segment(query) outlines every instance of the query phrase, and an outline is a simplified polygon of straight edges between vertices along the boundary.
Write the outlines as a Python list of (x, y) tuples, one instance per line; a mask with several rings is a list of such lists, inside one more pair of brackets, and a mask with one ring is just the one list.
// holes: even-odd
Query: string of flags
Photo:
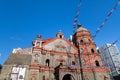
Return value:
[(78, 7), (74, 20), (73, 27), (75, 29), (77, 25), (79, 15), (80, 9), (81, 3), (82, 5), (82, 0), (80, 0), (80, 4), (79, 2)]
[[(110, 16), (111, 16), (118, 6), (119, 4), (120, 6), (120, 0), (118, 0), (118, 1), (113, 7), (107, 14), (107, 15), (101, 25), (100, 25), (95, 33), (95, 36), (94, 34), (93, 38), (93, 40), (96, 36), (101, 30), (104, 26), (107, 21), (108, 21)], [(77, 12), (75, 16), (73, 25), (74, 31), (76, 27), (78, 22), (80, 22), (78, 20), (80, 9), (81, 3), (82, 5), (82, 0), (80, 0), (80, 3), (79, 3)], [(111, 44), (111, 46), (110, 46), (103, 50), (103, 51), (107, 49), (112, 46), (119, 41), (120, 40), (117, 40)], [(83, 52), (80, 54), (83, 55), (84, 53), (84, 49)], [(93, 59), (95, 59), (97, 55), (93, 57), (95, 58)], [(100, 59), (99, 62), (101, 61)], [(93, 64), (95, 63), (90, 63)], [(86, 62), (88, 62), (87, 60)], [(115, 55), (114, 54), (114, 56), (115, 56)]]
[(107, 15), (101, 25), (100, 25), (95, 33), (95, 36), (94, 34), (93, 38), (93, 40), (96, 36), (101, 30), (104, 26), (105, 24), (108, 20), (110, 16), (111, 16), (118, 6), (119, 4), (120, 6), (120, 0), (118, 0), (118, 1), (113, 7), (107, 14)]
[[(112, 7), (114, 8), (110, 10), (107, 15), (105, 19), (104, 20), (104, 21), (97, 30), (94, 36), (92, 37), (95, 38), (98, 33), (99, 31), (100, 33), (100, 31), (104, 26), (106, 22), (107, 22), (109, 18), (118, 6), (119, 4), (120, 6), (120, 0), (118, 0), (118, 2)], [(104, 51), (115, 44), (119, 41), (120, 41), (119, 39), (115, 41), (111, 44), (112, 45), (108, 47), (103, 50)], [(96, 57), (95, 55), (94, 58)], [(95, 63), (90, 63), (93, 64)], [(83, 54), (83, 53), (82, 52), (82, 54)], [(114, 54), (114, 56), (115, 56), (115, 55)], [(87, 60), (87, 62), (88, 62), (88, 61)]]

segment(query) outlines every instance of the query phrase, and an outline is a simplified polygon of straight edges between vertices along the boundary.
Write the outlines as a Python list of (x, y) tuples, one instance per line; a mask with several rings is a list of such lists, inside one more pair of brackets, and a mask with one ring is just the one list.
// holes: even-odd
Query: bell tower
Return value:
[(92, 36), (89, 31), (85, 28), (83, 28), (81, 24), (78, 24), (78, 27), (73, 36), (73, 44), (79, 49), (78, 53), (79, 52), (81, 60), (82, 66), (87, 67), (93, 67), (98, 66), (96, 67), (102, 66), (102, 64), (100, 56), (97, 52), (96, 48), (96, 44), (94, 42), (92, 38)]
[(57, 38), (64, 38), (64, 35), (60, 30), (56, 35)]

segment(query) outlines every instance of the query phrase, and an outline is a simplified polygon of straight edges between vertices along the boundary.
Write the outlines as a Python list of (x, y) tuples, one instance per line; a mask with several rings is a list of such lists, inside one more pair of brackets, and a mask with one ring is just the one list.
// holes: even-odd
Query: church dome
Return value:
[(84, 36), (88, 36), (92, 37), (88, 29), (87, 29), (81, 26), (83, 25), (79, 24), (78, 23), (78, 28), (75, 33), (78, 35), (76, 36), (82, 36), (80, 37)]

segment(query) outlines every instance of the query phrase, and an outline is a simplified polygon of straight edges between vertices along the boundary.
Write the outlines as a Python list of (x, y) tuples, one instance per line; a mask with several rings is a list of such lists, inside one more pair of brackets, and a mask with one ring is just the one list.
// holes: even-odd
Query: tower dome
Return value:
[(78, 23), (78, 28), (75, 32), (73, 36), (73, 45), (74, 43), (77, 47), (79, 42), (81, 44), (87, 43), (90, 43), (92, 40), (92, 36), (89, 31), (90, 30), (88, 30), (85, 28), (81, 26), (83, 25), (79, 24)]

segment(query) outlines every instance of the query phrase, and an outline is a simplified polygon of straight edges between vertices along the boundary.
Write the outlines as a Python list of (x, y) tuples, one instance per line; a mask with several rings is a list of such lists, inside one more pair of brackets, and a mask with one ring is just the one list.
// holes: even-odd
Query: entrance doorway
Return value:
[(75, 80), (73, 76), (71, 74), (68, 74), (64, 75), (64, 76), (62, 80)]

